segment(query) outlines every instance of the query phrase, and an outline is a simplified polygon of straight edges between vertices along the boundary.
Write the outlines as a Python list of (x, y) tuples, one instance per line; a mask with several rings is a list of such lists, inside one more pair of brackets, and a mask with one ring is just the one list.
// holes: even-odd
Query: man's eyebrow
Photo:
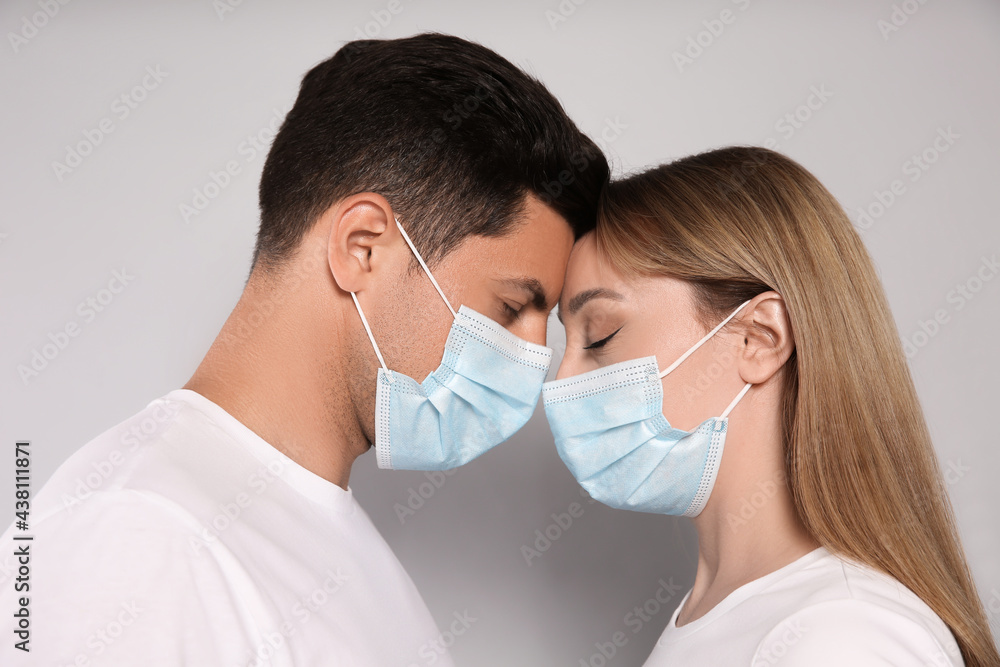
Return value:
[[(603, 298), (619, 301), (623, 301), (624, 297), (622, 294), (605, 288), (595, 288), (578, 293), (570, 299), (566, 306), (567, 313), (572, 315), (579, 311), (586, 303), (594, 299)], [(558, 318), (562, 323), (562, 306), (557, 311)]]
[(502, 283), (516, 289), (523, 290), (529, 294), (529, 300), (533, 307), (539, 310), (548, 310), (548, 303), (543, 286), (538, 279), (530, 277), (521, 277), (515, 278), (502, 279)]

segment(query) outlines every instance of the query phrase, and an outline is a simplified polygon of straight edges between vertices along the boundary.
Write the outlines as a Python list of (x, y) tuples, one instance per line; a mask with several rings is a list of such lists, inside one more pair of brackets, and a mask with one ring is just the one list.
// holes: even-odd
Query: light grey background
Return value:
[[(1000, 629), (1000, 496), (997, 421), (1000, 282), (983, 262), (1000, 252), (996, 204), (1000, 137), (1000, 5), (990, 1), (669, 2), (551, 1), (488, 3), (367, 0), (352, 3), (201, 0), (182, 2), (72, 1), (46, 19), (39, 1), (15, 0), (0, 8), (2, 96), (0, 111), (0, 314), (0, 410), (0, 488), (12, 489), (14, 439), (32, 439), (36, 489), (74, 449), (188, 379), (238, 298), (246, 275), (257, 221), (256, 186), (265, 153), (252, 154), (249, 135), (263, 141), (293, 101), (301, 75), (348, 40), (363, 34), (389, 38), (433, 29), (481, 41), (545, 81), (585, 132), (602, 141), (619, 173), (721, 145), (768, 142), (810, 168), (836, 195), (860, 227), (882, 275), (902, 336), (919, 346), (910, 362), (943, 466), (971, 565), (995, 630)], [(378, 471), (371, 453), (358, 460), (351, 482), (356, 494), (412, 576), (441, 624), (466, 609), (478, 620), (451, 648), (458, 663), (468, 665), (601, 665), (597, 645), (623, 630), (629, 641), (607, 664), (634, 665), (643, 661), (693, 577), (697, 557), (694, 531), (685, 520), (623, 512), (588, 503), (558, 458), (540, 410), (519, 435), (435, 486), (421, 473)], [(38, 375), (23, 381), (18, 369), (70, 322), (81, 329)], [(584, 512), (529, 566), (521, 551), (576, 501)], [(114, 130), (61, 181), (54, 166), (106, 117)], [(187, 223), (180, 211), (232, 159), (242, 171)], [(122, 269), (135, 278), (90, 320), (77, 308)], [(147, 66), (166, 74), (125, 119), (113, 101), (142, 83)], [(681, 589), (637, 626), (632, 610), (654, 599), (662, 580)], [(858, 209), (878, 210), (876, 192), (889, 191), (899, 179), (896, 198), (870, 225)], [(689, 49), (689, 39), (704, 44), (692, 62), (678, 66), (674, 53)], [(414, 514), (399, 517), (412, 492), (429, 496)], [(13, 495), (1, 492), (0, 523), (12, 521)], [(912, 155), (937, 159), (925, 171), (913, 172)], [(950, 130), (953, 139), (934, 150), (935, 137)], [(562, 333), (553, 325), (550, 344), (560, 349)], [(966, 284), (973, 298), (958, 297), (957, 286)]]

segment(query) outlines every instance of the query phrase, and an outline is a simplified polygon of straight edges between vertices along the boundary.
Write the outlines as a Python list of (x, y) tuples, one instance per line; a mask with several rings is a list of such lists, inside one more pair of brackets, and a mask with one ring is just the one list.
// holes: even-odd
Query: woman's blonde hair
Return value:
[(770, 289), (783, 296), (794, 335), (796, 349), (784, 368), (783, 433), (787, 477), (797, 513), (808, 531), (830, 551), (888, 573), (918, 595), (951, 628), (968, 666), (1000, 666), (1000, 661), (962, 549), (932, 444), (887, 300), (868, 253), (840, 204), (812, 174), (790, 158), (761, 147), (729, 147), (688, 157), (611, 183), (600, 202), (595, 240), (600, 251), (625, 275), (669, 275), (694, 284), (700, 312), (706, 321), (718, 321), (744, 301)]

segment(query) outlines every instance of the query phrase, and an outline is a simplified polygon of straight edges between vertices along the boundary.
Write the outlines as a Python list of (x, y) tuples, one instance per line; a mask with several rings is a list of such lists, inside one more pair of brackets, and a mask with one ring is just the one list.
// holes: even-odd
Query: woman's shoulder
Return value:
[(758, 645), (753, 666), (778, 665), (906, 664), (942, 666), (964, 665), (954, 636), (936, 613), (914, 593), (894, 578), (865, 565), (828, 553), (800, 573), (797, 585), (801, 596), (797, 604), (788, 608), (788, 614), (767, 633)]

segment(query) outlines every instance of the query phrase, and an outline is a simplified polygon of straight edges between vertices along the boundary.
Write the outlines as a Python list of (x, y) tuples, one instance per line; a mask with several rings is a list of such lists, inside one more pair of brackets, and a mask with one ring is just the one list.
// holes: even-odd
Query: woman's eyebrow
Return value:
[[(623, 301), (624, 297), (622, 294), (605, 288), (594, 288), (578, 293), (567, 302), (566, 309), (568, 314), (572, 315), (579, 311), (586, 303), (594, 299), (603, 298), (619, 301)], [(557, 313), (558, 318), (562, 323), (562, 306), (560, 306)]]

